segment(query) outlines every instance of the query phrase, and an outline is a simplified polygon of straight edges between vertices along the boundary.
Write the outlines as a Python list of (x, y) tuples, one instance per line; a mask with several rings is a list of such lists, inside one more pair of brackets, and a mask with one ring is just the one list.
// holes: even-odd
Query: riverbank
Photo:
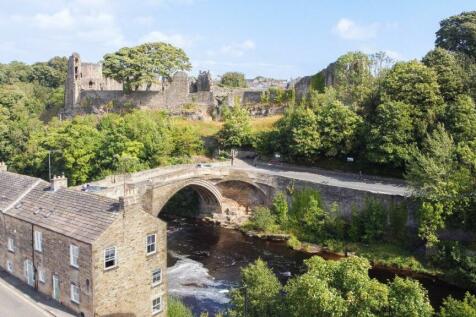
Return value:
[(371, 262), (373, 266), (404, 272), (408, 275), (424, 274), (429, 277), (439, 278), (443, 278), (443, 272), (440, 270), (425, 264), (423, 260), (405, 248), (393, 244), (385, 243), (373, 243), (367, 244), (351, 242), (347, 243), (340, 241), (330, 240), (326, 241), (328, 245), (322, 245), (314, 243), (299, 241), (294, 235), (286, 233), (279, 233), (261, 232), (254, 230), (250, 230), (245, 227), (241, 227), (237, 229), (247, 236), (262, 239), (269, 241), (286, 241), (288, 246), (294, 250), (312, 255), (321, 255), (325, 254), (327, 259), (339, 259), (343, 257), (355, 255), (367, 258)]

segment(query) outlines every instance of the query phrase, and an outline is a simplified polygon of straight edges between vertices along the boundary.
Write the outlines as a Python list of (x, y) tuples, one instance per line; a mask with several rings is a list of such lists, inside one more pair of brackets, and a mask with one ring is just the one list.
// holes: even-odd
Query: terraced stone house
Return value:
[(67, 188), (67, 179), (63, 177), (54, 177), (51, 183), (35, 178), (6, 171), (6, 165), (0, 162), (0, 267), (42, 293), (50, 296), (80, 316), (166, 316), (166, 225), (159, 219), (143, 211), (139, 202), (133, 194), (117, 200)]

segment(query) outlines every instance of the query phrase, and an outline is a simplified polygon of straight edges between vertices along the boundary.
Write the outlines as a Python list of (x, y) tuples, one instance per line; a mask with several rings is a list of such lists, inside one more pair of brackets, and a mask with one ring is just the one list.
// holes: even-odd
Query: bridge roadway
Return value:
[(176, 174), (187, 171), (196, 170), (198, 174), (206, 174), (207, 170), (225, 169), (241, 171), (265, 175), (286, 177), (287, 178), (312, 182), (326, 185), (363, 191), (378, 194), (403, 196), (407, 197), (411, 195), (411, 190), (403, 180), (386, 178), (325, 170), (318, 168), (308, 168), (285, 164), (275, 165), (260, 162), (255, 167), (251, 162), (235, 159), (232, 167), (229, 161), (206, 164), (201, 164), (202, 168), (197, 165), (181, 165), (155, 168), (155, 169), (134, 173), (123, 178), (123, 176), (110, 176), (102, 180), (91, 183), (91, 185), (105, 188), (118, 187), (124, 181), (129, 184), (153, 180), (162, 181), (167, 175)]

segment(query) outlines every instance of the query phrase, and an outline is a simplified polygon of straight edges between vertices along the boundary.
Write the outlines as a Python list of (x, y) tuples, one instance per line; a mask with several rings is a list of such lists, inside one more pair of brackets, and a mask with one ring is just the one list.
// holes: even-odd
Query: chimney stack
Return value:
[(68, 181), (64, 174), (60, 176), (53, 176), (53, 178), (51, 180), (51, 190), (55, 192), (56, 191), (59, 189), (68, 187)]
[(135, 206), (140, 204), (140, 198), (138, 194), (137, 188), (133, 185), (127, 185), (126, 189), (125, 187), (125, 192), (123, 197), (119, 197), (119, 202), (121, 209), (126, 210), (126, 209), (130, 209), (130, 207)]
[(0, 162), (0, 172), (3, 171), (7, 171), (7, 164), (5, 162), (1, 161)]

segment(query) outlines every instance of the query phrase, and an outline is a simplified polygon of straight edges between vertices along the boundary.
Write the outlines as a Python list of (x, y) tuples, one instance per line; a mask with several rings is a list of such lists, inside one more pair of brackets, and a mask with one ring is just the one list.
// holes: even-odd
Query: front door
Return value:
[(60, 290), (59, 279), (57, 275), (53, 275), (52, 279), (53, 281), (53, 298), (58, 301), (59, 301), (60, 297)]
[(25, 275), (28, 285), (33, 286), (34, 286), (35, 281), (34, 270), (32, 261), (28, 260), (25, 260), (24, 265)]

